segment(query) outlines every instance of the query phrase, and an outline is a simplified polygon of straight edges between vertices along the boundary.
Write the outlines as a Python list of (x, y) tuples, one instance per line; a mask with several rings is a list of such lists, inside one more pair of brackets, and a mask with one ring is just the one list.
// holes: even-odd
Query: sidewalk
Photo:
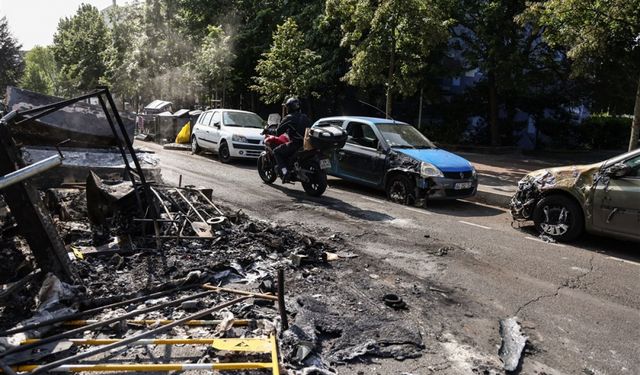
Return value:
[(478, 191), (474, 200), (491, 205), (507, 208), (511, 198), (516, 191), (518, 181), (525, 175), (534, 170), (574, 164), (589, 164), (607, 159), (619, 153), (615, 152), (601, 152), (565, 154), (525, 155), (516, 153), (510, 154), (485, 154), (466, 152), (455, 152), (470, 161), (475, 167), (478, 173), (479, 181)]

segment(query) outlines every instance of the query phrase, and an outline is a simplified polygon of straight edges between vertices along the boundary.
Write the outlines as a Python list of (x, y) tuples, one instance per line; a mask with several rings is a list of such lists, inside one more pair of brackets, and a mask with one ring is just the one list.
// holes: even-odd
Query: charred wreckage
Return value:
[[(214, 201), (212, 189), (163, 185), (152, 156), (133, 148), (131, 126), (119, 114), (108, 88), (102, 88), (74, 99), (14, 100), (0, 122), (0, 165), (2, 169), (0, 215), (0, 370), (6, 374), (99, 371), (124, 371), (223, 370), (304, 373), (335, 373), (333, 366), (367, 355), (397, 358), (419, 357), (424, 347), (420, 333), (382, 311), (376, 321), (376, 314), (345, 313), (318, 291), (328, 290), (332, 279), (329, 262), (356, 257), (338, 235), (315, 229), (293, 230), (285, 226), (257, 220)], [(111, 133), (108, 144), (116, 149), (121, 164), (99, 162), (113, 159), (113, 153), (105, 150), (105, 136), (98, 141), (74, 139), (60, 146), (59, 139), (47, 146), (46, 136), (37, 137), (40, 148), (28, 148), (29, 137), (17, 137), (22, 125), (31, 132), (45, 133), (51, 124), (73, 121), (73, 113), (90, 114), (95, 118), (84, 127), (107, 125)], [(406, 303), (387, 304), (386, 309), (406, 309)], [(98, 101), (98, 106), (85, 103), (89, 97)]]

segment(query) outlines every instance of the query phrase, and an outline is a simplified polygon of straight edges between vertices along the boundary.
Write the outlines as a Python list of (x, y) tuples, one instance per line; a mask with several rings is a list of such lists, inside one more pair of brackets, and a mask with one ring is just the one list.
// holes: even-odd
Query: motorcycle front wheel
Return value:
[(318, 197), (322, 195), (325, 191), (327, 187), (327, 176), (325, 171), (320, 168), (319, 164), (314, 162), (309, 165), (306, 169), (310, 171), (309, 176), (309, 182), (302, 182), (303, 188), (307, 194), (314, 197)]
[(274, 162), (273, 164), (269, 159), (265, 153), (259, 156), (257, 162), (258, 172), (261, 178), (265, 184), (272, 184), (277, 178)]

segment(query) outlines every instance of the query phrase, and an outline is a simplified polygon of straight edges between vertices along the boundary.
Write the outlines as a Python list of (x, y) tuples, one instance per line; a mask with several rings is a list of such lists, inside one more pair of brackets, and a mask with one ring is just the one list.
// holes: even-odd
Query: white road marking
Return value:
[(405, 209), (410, 211), (426, 215), (433, 215), (433, 213), (429, 212), (429, 211), (412, 208), (409, 207), (405, 207)]
[(482, 225), (469, 222), (463, 221), (460, 220), (459, 223), (461, 223), (472, 226), (478, 227), (484, 229), (490, 230), (493, 228)]
[(611, 256), (607, 256), (607, 258), (620, 262), (621, 262), (638, 266), (640, 266), (640, 263), (623, 259), (616, 258)]
[(463, 201), (471, 203), (475, 205), (481, 206), (487, 208), (498, 210), (504, 212), (509, 212), (509, 210), (498, 206), (494, 206), (479, 202), (467, 199), (463, 199)]
[(381, 204), (386, 204), (387, 202), (380, 200), (372, 198), (371, 198), (364, 196), (359, 196), (363, 199), (375, 202)]
[(525, 237), (525, 239), (532, 240), (538, 242), (544, 243), (550, 245), (561, 247), (566, 247), (566, 246), (561, 244), (549, 242), (544, 241), (538, 238), (529, 237)]

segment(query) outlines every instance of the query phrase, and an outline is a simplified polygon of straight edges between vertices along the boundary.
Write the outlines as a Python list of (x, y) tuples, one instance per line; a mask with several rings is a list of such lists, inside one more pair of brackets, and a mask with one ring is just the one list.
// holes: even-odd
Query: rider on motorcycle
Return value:
[(284, 103), (287, 114), (278, 127), (276, 131), (277, 136), (287, 133), (290, 143), (283, 144), (274, 149), (274, 153), (277, 165), (276, 170), (284, 182), (288, 182), (288, 172), (287, 168), (290, 159), (297, 151), (303, 147), (305, 130), (310, 127), (312, 123), (308, 116), (301, 111), (300, 102), (297, 98), (291, 97)]

